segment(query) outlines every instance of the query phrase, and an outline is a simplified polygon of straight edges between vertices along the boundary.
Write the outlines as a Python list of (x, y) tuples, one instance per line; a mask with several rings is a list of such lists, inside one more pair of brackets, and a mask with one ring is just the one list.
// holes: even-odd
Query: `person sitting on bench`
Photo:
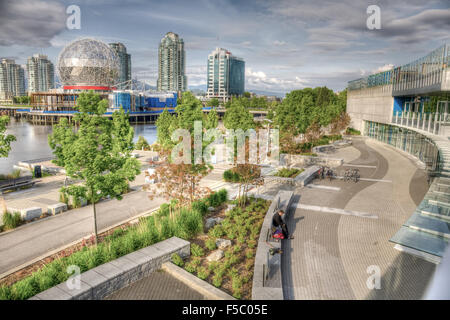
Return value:
[(276, 227), (280, 227), (284, 236), (285, 239), (294, 239), (294, 237), (290, 235), (289, 234), (287, 227), (282, 218), (284, 215), (284, 211), (282, 210), (278, 210), (274, 215), (272, 221), (273, 225)]

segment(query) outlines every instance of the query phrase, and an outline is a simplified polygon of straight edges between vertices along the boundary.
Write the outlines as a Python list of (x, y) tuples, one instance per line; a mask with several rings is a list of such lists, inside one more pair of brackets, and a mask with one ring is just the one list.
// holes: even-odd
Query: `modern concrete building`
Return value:
[(131, 84), (126, 82), (131, 80), (131, 55), (127, 53), (126, 47), (121, 43), (110, 43), (109, 45), (114, 52), (115, 52), (119, 59), (119, 68), (118, 89), (129, 89)]
[(28, 84), (28, 92), (45, 92), (53, 88), (54, 88), (54, 66), (52, 62), (48, 58), (46, 55), (36, 54), (31, 57), (29, 57), (27, 62)]
[(162, 39), (159, 46), (158, 55), (158, 63), (159, 71), (158, 69), (157, 91), (174, 91), (181, 92), (187, 90), (187, 79), (185, 73), (185, 53), (183, 40), (176, 34), (172, 32), (168, 32)]
[(231, 52), (222, 48), (216, 48), (208, 57), (207, 80), (207, 98), (211, 98), (215, 97), (227, 101), (232, 96), (239, 96), (243, 94), (245, 89), (245, 63), (243, 59), (233, 56)]
[(450, 90), (450, 44), (446, 44), (415, 61), (383, 72), (349, 82), (347, 97), (347, 111), (351, 118), (351, 126), (359, 130), (365, 135), (395, 147), (413, 156), (426, 168), (430, 183), (429, 191), (410, 218), (391, 239), (398, 249), (433, 259), (442, 257), (450, 239)]
[(15, 63), (15, 60), (11, 59), (2, 59), (0, 66), (0, 100), (12, 100), (13, 97), (18, 96), (25, 96), (25, 76), (24, 69), (19, 65)]

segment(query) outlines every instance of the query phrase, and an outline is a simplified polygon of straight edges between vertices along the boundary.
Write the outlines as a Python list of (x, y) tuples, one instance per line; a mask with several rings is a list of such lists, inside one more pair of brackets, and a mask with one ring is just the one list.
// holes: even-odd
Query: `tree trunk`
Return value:
[(94, 196), (94, 192), (91, 188), (91, 198), (93, 206), (94, 220), (94, 227), (95, 241), (96, 246), (98, 242), (98, 237), (97, 222), (96, 209), (96, 205)]

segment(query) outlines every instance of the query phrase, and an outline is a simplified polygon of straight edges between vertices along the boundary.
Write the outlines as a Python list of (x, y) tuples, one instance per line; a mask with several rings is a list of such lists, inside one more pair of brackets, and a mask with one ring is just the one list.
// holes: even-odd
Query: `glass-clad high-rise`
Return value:
[(124, 44), (120, 43), (110, 43), (109, 45), (114, 52), (115, 52), (118, 57), (119, 61), (119, 72), (118, 85), (118, 89), (129, 89), (130, 85), (127, 81), (131, 80), (131, 55), (127, 53), (127, 50)]
[(226, 101), (232, 96), (239, 96), (243, 94), (245, 89), (245, 63), (243, 59), (233, 56), (228, 50), (221, 48), (216, 48), (208, 57), (207, 80), (207, 97), (210, 98), (215, 97)]
[(50, 89), (54, 88), (54, 66), (52, 62), (48, 58), (46, 55), (36, 54), (27, 59), (28, 86), (28, 92), (45, 92)]
[(160, 42), (158, 53), (158, 74), (157, 87), (158, 91), (185, 91), (187, 88), (187, 79), (185, 73), (185, 58), (184, 41), (176, 34), (172, 32), (168, 32)]

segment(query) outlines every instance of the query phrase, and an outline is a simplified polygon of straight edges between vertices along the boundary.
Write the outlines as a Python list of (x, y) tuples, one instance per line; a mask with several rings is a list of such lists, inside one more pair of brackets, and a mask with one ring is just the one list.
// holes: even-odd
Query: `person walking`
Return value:
[(284, 211), (282, 210), (278, 210), (274, 215), (272, 221), (273, 225), (276, 227), (281, 228), (283, 234), (285, 239), (294, 239), (294, 237), (290, 235), (289, 234), (286, 223), (283, 221)]

